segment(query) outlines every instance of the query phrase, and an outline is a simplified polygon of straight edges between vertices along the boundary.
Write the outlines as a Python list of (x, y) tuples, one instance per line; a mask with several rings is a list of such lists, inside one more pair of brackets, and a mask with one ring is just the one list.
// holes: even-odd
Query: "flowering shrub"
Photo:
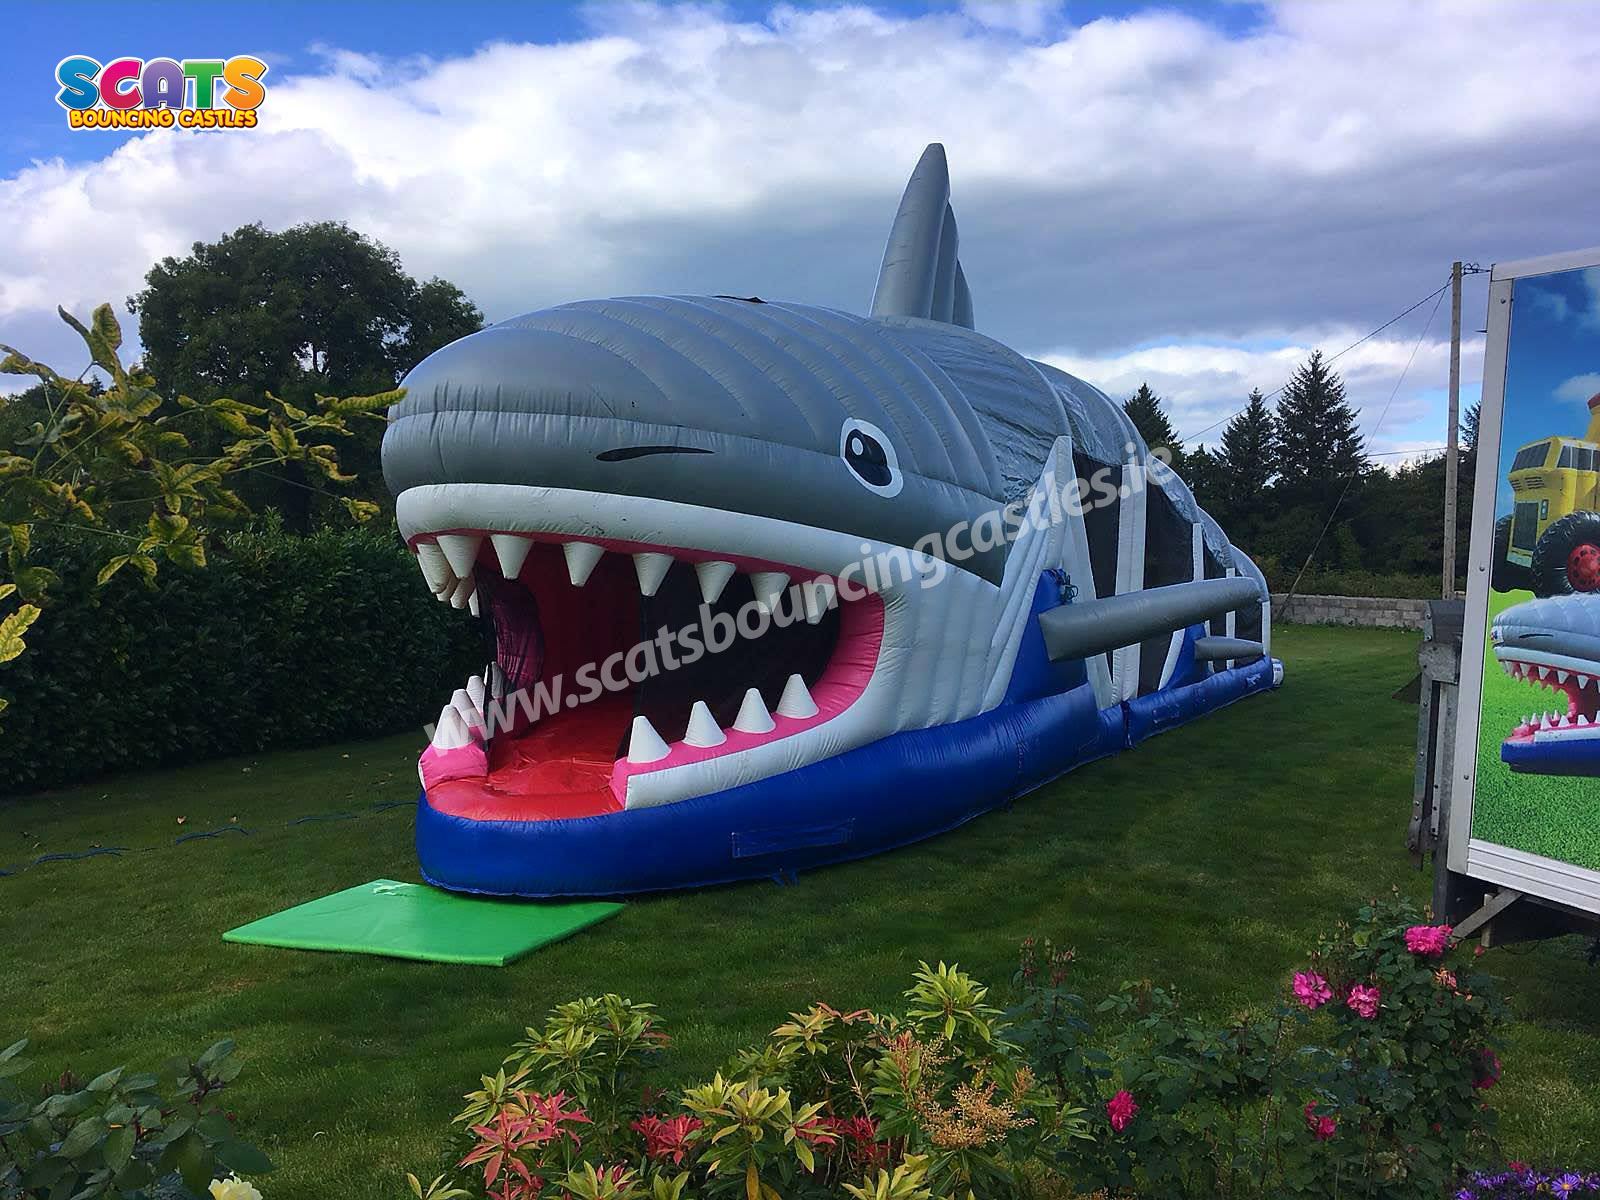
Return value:
[(1471, 972), (1445, 926), (1428, 925), (1408, 903), (1392, 900), (1363, 907), (1356, 919), (1322, 940), (1273, 1006), (1216, 1026), (1184, 1015), (1176, 993), (1145, 983), (1128, 985), (1096, 1008), (1108, 1021), (1103, 1031), (1091, 1027), (1083, 1000), (1066, 986), (1070, 954), (1028, 942), (1018, 977), (1023, 1000), (1011, 1014), (1021, 1047), (1060, 1099), (1104, 1112), (1087, 1141), (1064, 1142), (1060, 1167), (1077, 1186), (1149, 1196), (1334, 1196), (1432, 1199), (1454, 1193), (1469, 1162), (1485, 1153), (1494, 1123), (1483, 1093), (1500, 1078), (1493, 1031), (1505, 1013), (1487, 977)]
[(495, 1075), (483, 1077), (456, 1121), (471, 1138), (455, 1172), (425, 1185), (409, 1175), (412, 1194), (420, 1200), (717, 1200), (804, 1200), (809, 1197), (909, 1200), (955, 1197), (994, 1200), (1035, 1194), (1035, 1182), (1051, 1173), (1062, 1142), (1083, 1134), (1084, 1116), (1041, 1084), (1008, 1040), (1010, 1026), (987, 1000), (987, 989), (954, 966), (920, 966), (899, 1016), (818, 1005), (791, 1015), (763, 1044), (743, 1051), (711, 1080), (669, 1097), (647, 1086), (669, 1043), (651, 1006), (608, 995), (557, 1007), (543, 1028), (530, 1028)]
[(1071, 1196), (1260, 1198), (1286, 1196), (1490, 1200), (1534, 1179), (1541, 1194), (1578, 1195), (1593, 1182), (1576, 1175), (1465, 1176), (1488, 1152), (1493, 1125), (1485, 1094), (1501, 1074), (1493, 1032), (1502, 1006), (1443, 926), (1429, 925), (1403, 901), (1371, 904), (1315, 947), (1273, 1004), (1218, 1025), (1185, 1015), (1177, 994), (1146, 982), (1128, 984), (1092, 1010), (1069, 986), (1073, 954), (1047, 942), (1024, 943), (1016, 1006), (1002, 1013), (986, 988), (954, 966), (921, 964), (899, 1015), (815, 1005), (781, 1023), (763, 1043), (740, 1052), (713, 1079), (670, 1095), (649, 1087), (670, 1043), (653, 1008), (612, 995), (557, 1007), (542, 1028), (531, 1028), (456, 1119), (469, 1139), (454, 1173), (411, 1188), (417, 1200), (1004, 1200)]

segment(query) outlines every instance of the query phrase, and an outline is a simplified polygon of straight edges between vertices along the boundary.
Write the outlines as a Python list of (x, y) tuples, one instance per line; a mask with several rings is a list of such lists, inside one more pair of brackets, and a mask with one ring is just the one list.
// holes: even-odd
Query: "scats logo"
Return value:
[(104, 64), (82, 55), (65, 58), (57, 65), (58, 102), (66, 111), (72, 129), (134, 129), (177, 128), (204, 130), (256, 128), (258, 110), (267, 96), (262, 79), (269, 67), (261, 59), (243, 54), (225, 59), (156, 59), (118, 58)]

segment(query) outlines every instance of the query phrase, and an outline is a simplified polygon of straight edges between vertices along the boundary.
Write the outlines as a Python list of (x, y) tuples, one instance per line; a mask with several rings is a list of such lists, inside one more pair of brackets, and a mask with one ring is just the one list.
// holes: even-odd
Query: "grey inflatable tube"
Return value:
[(1079, 659), (1136, 643), (1262, 601), (1261, 585), (1247, 577), (1231, 577), (1176, 584), (1075, 604), (1069, 604), (1041, 613), (1038, 619), (1051, 660)]

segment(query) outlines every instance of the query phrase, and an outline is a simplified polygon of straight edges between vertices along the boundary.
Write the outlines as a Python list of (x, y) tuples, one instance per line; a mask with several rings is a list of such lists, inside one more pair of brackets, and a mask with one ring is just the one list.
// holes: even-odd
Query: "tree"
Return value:
[(1288, 483), (1330, 484), (1362, 471), (1367, 465), (1363, 442), (1356, 425), (1356, 414), (1345, 401), (1344, 386), (1338, 375), (1325, 364), (1320, 351), (1314, 351), (1309, 359), (1297, 369), (1283, 391), (1277, 409), (1274, 466), (1277, 473)]
[[(6, 406), (0, 426), (0, 554), (5, 555), (0, 602), (19, 605), (0, 619), (0, 663), (16, 658), (58, 578), (35, 534), (39, 526), (88, 534), (102, 547), (97, 583), (104, 584), (128, 567), (153, 586), (162, 561), (185, 567), (204, 568), (209, 537), (222, 524), (248, 515), (250, 509), (232, 485), (248, 471), (296, 463), (320, 483), (349, 483), (331, 438), (348, 437), (360, 421), (382, 426), (385, 409), (403, 394), (394, 390), (346, 399), (317, 395), (309, 410), (267, 394), (261, 406), (222, 396), (200, 401), (181, 393), (167, 402), (152, 375), (141, 366), (124, 367), (119, 356), (122, 332), (109, 303), (100, 305), (86, 325), (62, 309), (59, 314), (85, 341), (91, 364), (71, 379), (3, 344), (0, 373), (35, 376), (40, 383)], [(196, 435), (208, 425), (228, 442), (217, 455), (198, 450)], [(345, 496), (343, 505), (351, 517), (365, 521), (378, 510), (373, 503)]]
[(1184, 479), (1200, 506), (1213, 515), (1222, 519), (1227, 502), (1226, 481), (1216, 454), (1210, 451), (1203, 444), (1194, 450), (1186, 452), (1184, 463)]
[(1263, 505), (1267, 487), (1273, 478), (1275, 454), (1275, 422), (1258, 387), (1250, 393), (1245, 408), (1228, 422), (1223, 431), (1220, 445), (1214, 454), (1223, 513), (1231, 518), (1253, 513)]
[[(340, 223), (319, 221), (272, 233), (258, 224), (246, 225), (214, 243), (195, 243), (189, 256), (163, 259), (148, 271), (145, 288), (127, 302), (139, 320), (147, 370), (164, 385), (166, 400), (183, 393), (201, 402), (223, 396), (259, 406), (269, 394), (305, 409), (318, 394), (367, 394), (392, 389), (405, 371), (436, 348), (482, 327), (482, 313), (451, 283), (436, 278), (420, 284), (405, 272), (395, 252)], [(259, 479), (244, 488), (251, 499), (283, 510), (292, 523), (303, 528), (311, 518), (304, 470), (290, 466), (287, 481)], [(366, 498), (387, 503), (378, 485), (378, 429), (345, 448), (348, 463), (367, 482)]]
[(1141, 383), (1138, 389), (1123, 405), (1123, 410), (1133, 423), (1151, 451), (1164, 447), (1174, 468), (1182, 465), (1182, 444), (1163, 408), (1161, 399), (1151, 391), (1147, 383)]
[(1478, 443), (1481, 406), (1481, 402), (1474, 402), (1466, 407), (1461, 416), (1459, 432), (1459, 445), (1462, 452), (1469, 455), (1476, 453)]

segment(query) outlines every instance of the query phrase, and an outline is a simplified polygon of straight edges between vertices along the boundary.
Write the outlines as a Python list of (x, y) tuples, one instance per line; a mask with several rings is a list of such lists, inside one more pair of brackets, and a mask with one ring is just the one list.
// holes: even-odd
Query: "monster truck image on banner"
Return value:
[(1471, 874), (1592, 910), (1600, 906), (1600, 264), (1600, 251), (1495, 267), (1492, 280), (1477, 472), (1456, 782), (1471, 781), (1470, 838), (1453, 839), (1452, 860), (1465, 848)]

